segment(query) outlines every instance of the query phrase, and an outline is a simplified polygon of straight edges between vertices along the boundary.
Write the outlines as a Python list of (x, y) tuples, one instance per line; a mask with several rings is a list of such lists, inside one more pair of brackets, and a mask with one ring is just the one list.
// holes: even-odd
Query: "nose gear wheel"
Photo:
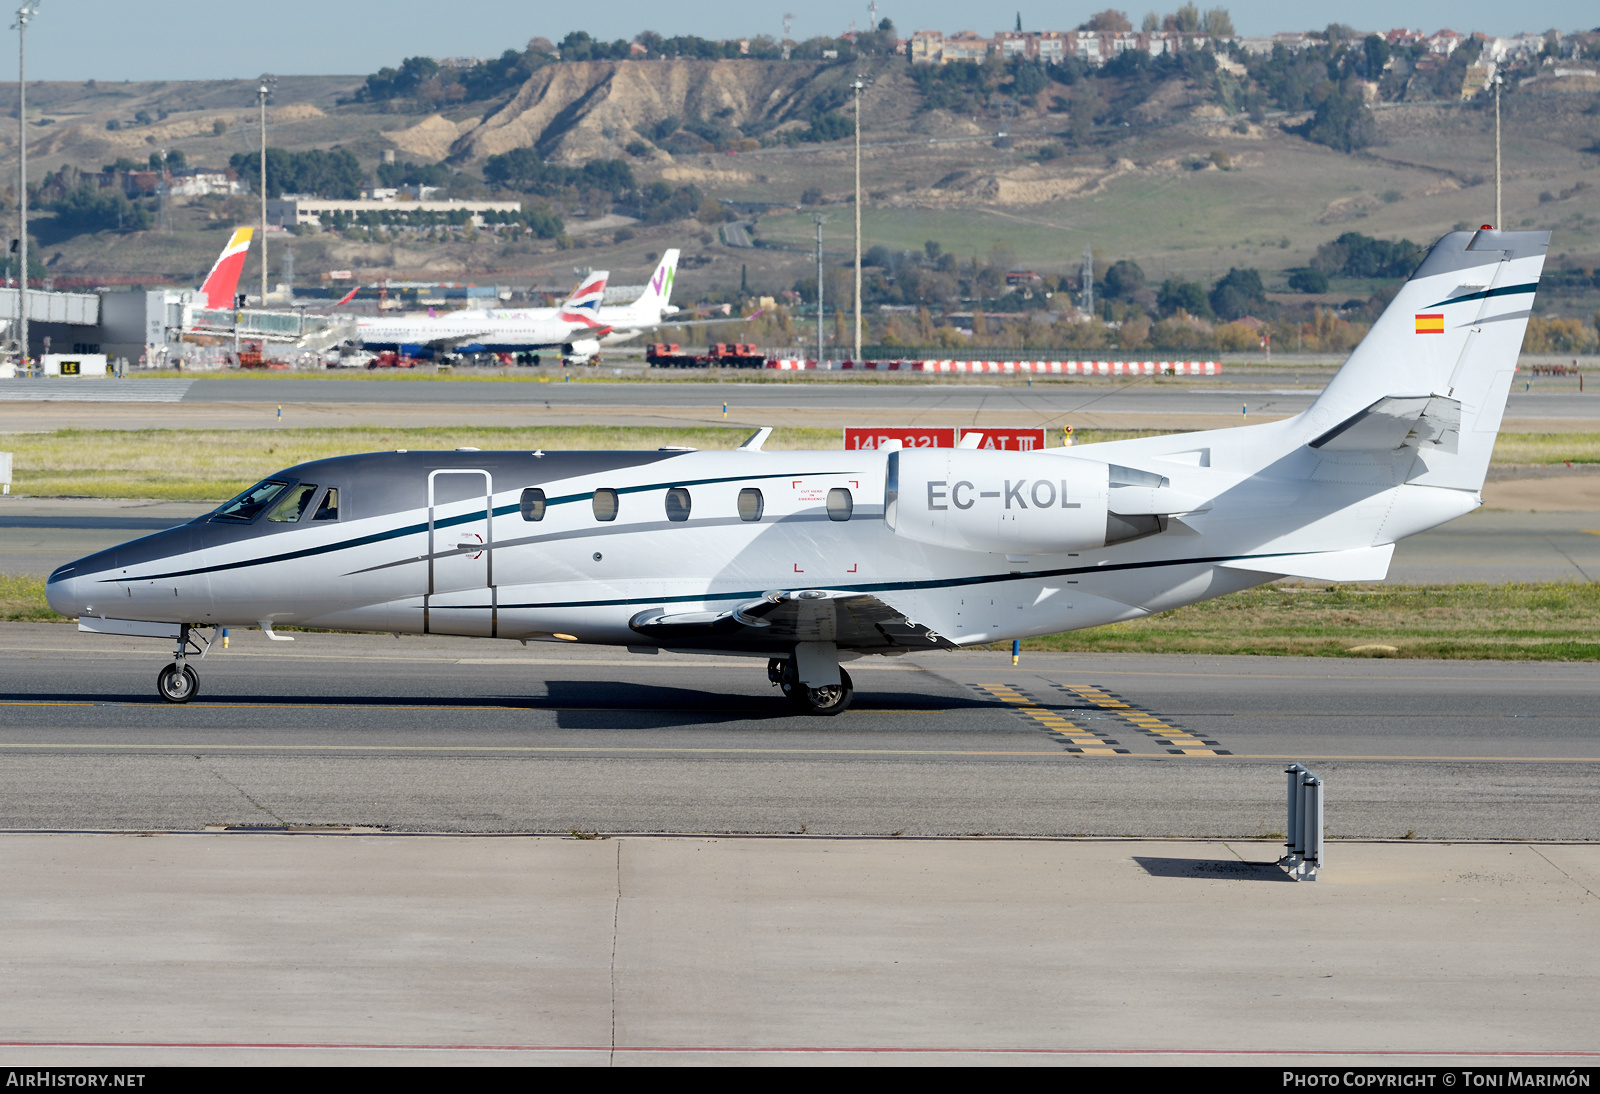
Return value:
[(171, 664), (164, 667), (157, 676), (157, 692), (162, 699), (170, 703), (187, 703), (198, 693), (198, 677), (194, 670), (186, 665)]

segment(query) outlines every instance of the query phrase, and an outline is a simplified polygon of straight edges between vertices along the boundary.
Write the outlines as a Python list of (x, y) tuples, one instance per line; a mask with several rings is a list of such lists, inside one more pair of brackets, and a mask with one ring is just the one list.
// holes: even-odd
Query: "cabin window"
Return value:
[(677, 487), (668, 490), (665, 497), (665, 507), (668, 520), (674, 522), (683, 522), (688, 520), (691, 512), (691, 497), (687, 488)]
[(846, 488), (832, 488), (827, 495), (827, 511), (829, 519), (837, 522), (850, 521), (853, 511), (853, 500), (851, 492)]
[(267, 515), (267, 520), (272, 522), (293, 523), (300, 520), (317, 491), (317, 485), (300, 483), (290, 488), (283, 493)]
[(337, 521), (339, 517), (339, 493), (338, 488), (329, 487), (324, 495), (313, 516), (313, 521)]
[(520, 502), (520, 511), (523, 520), (533, 522), (541, 521), (545, 516), (547, 505), (546, 493), (540, 488), (527, 488), (522, 491)]
[(764, 509), (764, 500), (761, 490), (754, 488), (746, 488), (741, 490), (738, 496), (738, 515), (741, 520), (747, 522), (760, 522)]
[(285, 481), (275, 480), (266, 480), (252, 487), (215, 511), (211, 519), (245, 522), (253, 521), (288, 485)]
[(617, 491), (609, 488), (601, 488), (594, 491), (592, 503), (594, 515), (598, 521), (607, 522), (614, 521), (618, 515), (619, 503)]

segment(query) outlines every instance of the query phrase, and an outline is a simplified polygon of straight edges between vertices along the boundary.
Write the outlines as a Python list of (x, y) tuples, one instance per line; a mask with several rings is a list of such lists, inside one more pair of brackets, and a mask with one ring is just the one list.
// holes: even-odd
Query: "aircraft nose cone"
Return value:
[(61, 616), (74, 617), (84, 614), (79, 599), (80, 580), (76, 573), (76, 563), (62, 566), (53, 572), (46, 581), (46, 598), (51, 609)]

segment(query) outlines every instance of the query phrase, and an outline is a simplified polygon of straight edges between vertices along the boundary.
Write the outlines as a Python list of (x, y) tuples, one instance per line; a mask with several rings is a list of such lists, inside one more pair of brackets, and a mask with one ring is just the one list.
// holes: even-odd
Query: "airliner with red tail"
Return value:
[(233, 233), (211, 269), (200, 291), (205, 301), (205, 307), (212, 309), (231, 309), (236, 305), (235, 294), (253, 235), (253, 228), (237, 228)]

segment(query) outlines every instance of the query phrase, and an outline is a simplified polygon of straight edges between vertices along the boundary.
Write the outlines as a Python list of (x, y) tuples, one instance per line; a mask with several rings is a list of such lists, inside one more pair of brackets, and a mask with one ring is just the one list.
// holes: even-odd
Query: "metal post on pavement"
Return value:
[(1287, 784), (1287, 801), (1285, 841), (1286, 853), (1281, 862), (1293, 879), (1315, 881), (1324, 863), (1324, 782), (1298, 762), (1285, 769)]

